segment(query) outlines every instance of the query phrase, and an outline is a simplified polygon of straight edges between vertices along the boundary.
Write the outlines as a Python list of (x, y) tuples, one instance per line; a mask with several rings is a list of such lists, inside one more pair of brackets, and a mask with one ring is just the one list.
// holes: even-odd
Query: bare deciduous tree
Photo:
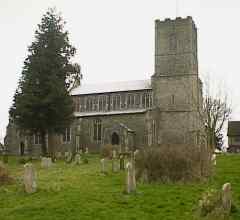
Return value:
[(232, 111), (228, 100), (228, 97), (225, 92), (222, 96), (221, 87), (219, 85), (216, 87), (214, 93), (217, 95), (215, 95), (211, 92), (210, 91), (209, 82), (205, 83), (207, 89), (206, 89), (203, 102), (203, 111), (204, 115), (205, 127), (207, 138), (208, 145), (211, 149), (213, 152), (216, 148), (220, 148), (223, 146), (220, 146), (222, 141), (225, 123), (226, 123), (230, 116)]

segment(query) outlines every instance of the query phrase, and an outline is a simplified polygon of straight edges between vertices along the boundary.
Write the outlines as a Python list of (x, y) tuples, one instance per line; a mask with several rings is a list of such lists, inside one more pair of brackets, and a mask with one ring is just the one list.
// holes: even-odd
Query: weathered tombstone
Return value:
[(85, 154), (88, 154), (89, 152), (89, 150), (87, 146), (85, 149)]
[(213, 165), (216, 165), (216, 154), (213, 154), (211, 158), (211, 160), (213, 163)]
[(105, 159), (104, 158), (100, 160), (101, 164), (101, 173), (106, 173), (105, 164)]
[(80, 154), (83, 154), (83, 150), (81, 148), (79, 151)]
[(232, 198), (231, 191), (231, 184), (229, 183), (225, 183), (222, 187), (222, 206), (224, 210), (228, 213), (230, 213), (231, 209)]
[(69, 152), (65, 152), (64, 155), (65, 161), (69, 156)]
[(113, 150), (112, 153), (112, 157), (113, 159), (117, 158), (117, 154), (116, 150)]
[(62, 153), (61, 152), (57, 152), (56, 154), (56, 158), (59, 159), (63, 158), (62, 157)]
[(128, 194), (136, 191), (136, 184), (134, 184), (135, 181), (136, 183), (134, 174), (133, 169), (134, 169), (132, 163), (130, 162), (129, 161), (126, 165), (127, 174), (126, 177), (126, 191)]
[(25, 192), (30, 193), (32, 193), (36, 192), (37, 188), (36, 177), (36, 172), (32, 164), (30, 163), (28, 163), (24, 165), (24, 175), (23, 179)]
[(80, 165), (81, 163), (81, 156), (78, 152), (75, 156), (74, 161), (75, 166), (76, 165)]
[(125, 168), (125, 160), (124, 155), (121, 154), (119, 158), (120, 158), (120, 170), (124, 170)]
[(41, 162), (41, 167), (44, 168), (50, 168), (52, 165), (52, 158), (48, 157), (42, 157)]

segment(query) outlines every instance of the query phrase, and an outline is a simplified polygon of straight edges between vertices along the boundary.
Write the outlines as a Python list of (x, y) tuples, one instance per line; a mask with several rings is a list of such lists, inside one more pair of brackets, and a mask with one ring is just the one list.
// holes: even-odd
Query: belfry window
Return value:
[(93, 127), (93, 137), (94, 141), (101, 141), (102, 137), (102, 124), (100, 119), (96, 119), (98, 120), (94, 120)]

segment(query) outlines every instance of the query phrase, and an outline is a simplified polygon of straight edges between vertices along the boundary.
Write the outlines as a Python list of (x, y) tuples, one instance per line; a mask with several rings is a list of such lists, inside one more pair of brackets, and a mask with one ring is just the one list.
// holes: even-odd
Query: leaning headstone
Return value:
[(105, 173), (104, 174), (106, 173), (105, 160), (104, 158), (100, 160), (101, 166), (101, 173)]
[(232, 200), (231, 189), (231, 184), (229, 183), (225, 183), (222, 187), (222, 206), (224, 210), (228, 213), (230, 213), (231, 209)]
[(23, 180), (25, 192), (30, 193), (28, 194), (36, 192), (37, 188), (36, 177), (36, 172), (32, 164), (30, 163), (28, 163), (24, 165), (24, 175)]
[(80, 165), (81, 163), (81, 156), (78, 152), (75, 156), (74, 161), (75, 166), (76, 165)]
[(214, 166), (215, 164), (216, 166), (216, 154), (213, 154), (211, 158), (211, 160)]
[(136, 185), (134, 183), (135, 179), (134, 181), (135, 178), (133, 170), (133, 166), (131, 162), (128, 162), (126, 165), (127, 174), (126, 177), (126, 191), (128, 194), (136, 191)]
[(125, 168), (125, 162), (124, 155), (120, 155), (119, 159), (120, 165), (120, 170), (124, 170)]

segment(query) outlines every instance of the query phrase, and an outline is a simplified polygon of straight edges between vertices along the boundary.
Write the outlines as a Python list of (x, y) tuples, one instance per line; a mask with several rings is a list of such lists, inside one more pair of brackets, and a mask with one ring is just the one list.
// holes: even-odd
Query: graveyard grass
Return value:
[(11, 173), (16, 179), (16, 184), (5, 186), (0, 186), (0, 220), (71, 220), (104, 219), (108, 220), (123, 219), (138, 219), (187, 220), (191, 219), (202, 193), (209, 188), (213, 187), (219, 189), (226, 182), (230, 182), (232, 185), (234, 200), (237, 210), (232, 214), (231, 219), (240, 219), (240, 187), (240, 155), (222, 155), (217, 157), (217, 164), (215, 176), (208, 183), (182, 184), (155, 184), (151, 185), (143, 184), (138, 184), (136, 195), (127, 195), (123, 193), (125, 181), (124, 172), (114, 173), (111, 172), (111, 164), (108, 160), (107, 168), (109, 172), (106, 176), (100, 174), (100, 158), (96, 155), (89, 155), (89, 164), (76, 165), (70, 164), (66, 164), (62, 161), (57, 162), (54, 166), (48, 169), (41, 168), (39, 161), (34, 162), (38, 175), (38, 190), (35, 194), (28, 195), (24, 192), (21, 183), (21, 177), (23, 173), (23, 165), (18, 163), (16, 158), (10, 157), (8, 167)]

